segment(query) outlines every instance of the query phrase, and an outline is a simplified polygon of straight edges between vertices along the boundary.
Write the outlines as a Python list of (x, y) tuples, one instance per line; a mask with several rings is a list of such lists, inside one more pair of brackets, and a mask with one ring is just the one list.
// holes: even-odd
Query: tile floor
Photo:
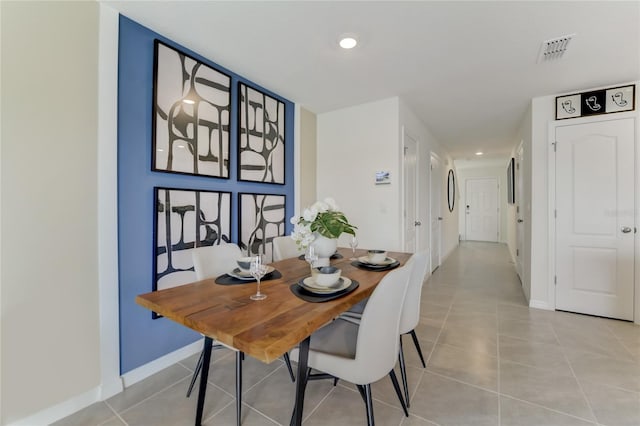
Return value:
[[(630, 323), (562, 312), (551, 312), (528, 308), (505, 245), (467, 242), (462, 244), (428, 280), (423, 289), (421, 322), (416, 330), (427, 361), (427, 369), (422, 369), (410, 338), (405, 338), (411, 396), (410, 417), (404, 418), (389, 380), (385, 378), (373, 386), (376, 424), (399, 426), (448, 425), (559, 425), (640, 425), (640, 327)], [(193, 425), (196, 397), (184, 398), (197, 356), (193, 356), (152, 376), (104, 402), (97, 403), (60, 421), (54, 425), (138, 425), (159, 426)], [(284, 365), (280, 360), (269, 365), (247, 358), (244, 365), (243, 425), (288, 425), (295, 390)], [(308, 386), (305, 402), (305, 425), (366, 425), (364, 404), (354, 386), (342, 381), (335, 388), (330, 381), (313, 381)], [(235, 425), (234, 384), (234, 354), (221, 350), (214, 352), (204, 413), (204, 425)]]

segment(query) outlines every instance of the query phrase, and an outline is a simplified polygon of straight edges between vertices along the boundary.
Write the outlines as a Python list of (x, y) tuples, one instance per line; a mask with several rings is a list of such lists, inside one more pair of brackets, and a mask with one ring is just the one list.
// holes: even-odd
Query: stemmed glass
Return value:
[(260, 288), (261, 278), (265, 275), (267, 270), (267, 266), (262, 263), (261, 255), (257, 255), (252, 259), (249, 272), (250, 272), (251, 276), (255, 278), (257, 282), (257, 293), (249, 297), (252, 300), (262, 300), (268, 297), (260, 292)]
[(314, 246), (310, 245), (305, 252), (305, 260), (308, 262), (310, 266), (310, 270), (313, 270), (314, 263), (318, 260), (318, 256), (315, 252)]
[(351, 239), (349, 242), (350, 247), (352, 248), (353, 256), (350, 260), (357, 260), (355, 256), (355, 251), (358, 245), (358, 240), (356, 236), (354, 234), (351, 238)]

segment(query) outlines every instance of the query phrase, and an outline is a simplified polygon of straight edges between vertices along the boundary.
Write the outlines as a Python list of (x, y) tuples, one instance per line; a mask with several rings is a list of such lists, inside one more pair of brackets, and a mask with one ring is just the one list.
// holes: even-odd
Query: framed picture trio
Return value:
[(556, 97), (556, 120), (576, 118), (595, 115), (615, 113), (635, 110), (635, 85), (623, 86)]

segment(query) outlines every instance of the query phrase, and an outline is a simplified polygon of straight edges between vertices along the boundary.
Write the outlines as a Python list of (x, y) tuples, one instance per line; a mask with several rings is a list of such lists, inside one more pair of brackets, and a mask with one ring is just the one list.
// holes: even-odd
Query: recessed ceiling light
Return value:
[(479, 151), (474, 154), (477, 156), (479, 156), (483, 155), (483, 152)]
[(354, 48), (357, 44), (357, 40), (353, 37), (351, 36), (347, 36), (340, 39), (339, 44), (343, 49), (350, 49)]
[(195, 104), (195, 101), (187, 98), (185, 99), (183, 99), (183, 103), (188, 104)]

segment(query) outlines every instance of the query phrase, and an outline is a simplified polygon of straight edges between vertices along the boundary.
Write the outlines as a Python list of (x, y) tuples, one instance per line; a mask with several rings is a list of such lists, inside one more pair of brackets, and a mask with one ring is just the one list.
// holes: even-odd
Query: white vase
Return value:
[(329, 266), (330, 262), (330, 257), (336, 252), (337, 246), (337, 238), (327, 238), (316, 232), (314, 234), (315, 239), (311, 244), (314, 248), (315, 253), (318, 257), (318, 260), (314, 264), (315, 267)]

